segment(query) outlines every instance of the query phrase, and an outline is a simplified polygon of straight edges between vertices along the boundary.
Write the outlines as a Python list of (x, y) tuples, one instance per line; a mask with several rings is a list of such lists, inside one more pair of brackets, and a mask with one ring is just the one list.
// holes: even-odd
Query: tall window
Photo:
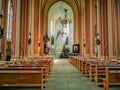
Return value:
[(54, 33), (54, 22), (55, 21), (51, 20), (51, 34), (53, 37)]
[(8, 2), (8, 10), (7, 23), (7, 41), (11, 41), (12, 39), (12, 20), (13, 12), (12, 1), (10, 0)]
[(66, 24), (66, 27), (65, 25), (63, 29), (64, 33), (67, 33), (65, 34), (69, 35), (69, 24), (70, 23)]

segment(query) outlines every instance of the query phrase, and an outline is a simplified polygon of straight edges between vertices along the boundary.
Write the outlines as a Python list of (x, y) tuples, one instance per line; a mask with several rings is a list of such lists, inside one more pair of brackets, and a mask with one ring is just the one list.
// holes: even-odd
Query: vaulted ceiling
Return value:
[(67, 9), (67, 18), (73, 18), (73, 12), (71, 7), (66, 3), (62, 1), (58, 1), (60, 2), (57, 2), (53, 5), (51, 6), (49, 11), (48, 14), (49, 18), (47, 19), (55, 19), (59, 17), (64, 18), (65, 16), (65, 9)]
[(80, 8), (80, 3), (84, 0), (40, 0), (41, 6), (44, 8), (49, 2), (49, 4), (54, 2), (61, 1), (69, 3), (68, 2), (70, 3), (68, 4), (73, 4), (74, 5), (78, 8)]
[[(86, 0), (39, 0), (41, 5), (40, 4), (41, 8), (41, 10), (45, 13), (41, 16), (44, 16), (44, 22), (45, 20), (44, 24), (45, 23), (44, 25), (46, 26), (48, 23), (48, 18), (45, 17), (49, 17), (48, 16), (49, 11), (53, 5), (53, 10), (54, 8), (53, 12), (53, 13), (57, 12), (57, 8), (59, 12), (60, 10), (61, 9), (57, 7), (60, 5), (57, 5), (54, 7), (55, 3), (59, 2), (63, 2), (67, 4), (66, 5), (71, 11), (70, 10), (71, 14), (70, 13), (71, 17), (73, 17), (72, 21), (73, 19), (74, 21), (74, 26), (75, 24), (74, 28), (74, 32), (76, 35), (77, 38), (78, 28), (78, 24), (80, 21), (78, 17), (79, 15), (80, 17), (81, 7), (82, 6), (84, 6), (80, 4)], [(43, 29), (47, 30), (47, 27), (43, 27), (45, 28)], [(51, 15), (49, 16), (52, 16), (52, 12)], [(46, 31), (43, 33), (48, 32)]]

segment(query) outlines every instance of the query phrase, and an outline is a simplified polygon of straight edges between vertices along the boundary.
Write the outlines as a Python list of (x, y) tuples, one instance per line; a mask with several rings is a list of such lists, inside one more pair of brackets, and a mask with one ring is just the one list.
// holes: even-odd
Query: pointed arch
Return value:
[[(74, 1), (70, 1), (66, 0), (66, 1), (61, 0), (64, 2), (68, 4), (72, 9), (74, 16), (74, 36), (75, 34), (74, 39), (74, 43), (78, 43), (78, 10), (75, 2)], [(46, 7), (44, 9), (44, 37), (47, 33), (46, 34), (47, 31), (47, 27), (45, 26), (48, 26), (48, 13), (51, 6), (57, 2), (62, 1), (60, 0), (51, 0), (46, 3)]]

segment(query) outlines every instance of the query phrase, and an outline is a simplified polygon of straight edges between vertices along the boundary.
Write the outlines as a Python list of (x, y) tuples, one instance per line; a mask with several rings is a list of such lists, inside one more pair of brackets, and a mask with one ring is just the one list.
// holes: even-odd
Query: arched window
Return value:
[(8, 0), (8, 10), (7, 23), (7, 41), (11, 41), (12, 39), (12, 20), (13, 12), (12, 1), (10, 0)]

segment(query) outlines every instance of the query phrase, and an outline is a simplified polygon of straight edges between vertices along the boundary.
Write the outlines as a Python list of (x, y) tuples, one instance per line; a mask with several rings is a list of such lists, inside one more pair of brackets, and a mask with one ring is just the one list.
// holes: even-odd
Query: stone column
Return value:
[[(2, 0), (0, 0), (0, 14), (2, 14)], [(1, 43), (1, 38), (0, 41), (0, 60), (1, 58), (1, 50), (2, 52), (1, 47), (2, 49), (1, 45), (2, 41)], [(0, 16), (0, 27), (1, 25), (1, 20), (2, 18)]]
[(110, 0), (107, 2), (108, 4), (107, 3), (108, 7), (108, 29), (109, 43), (109, 58), (113, 59), (116, 55), (117, 49), (116, 51), (117, 47), (116, 45), (117, 45), (116, 41), (116, 37), (114, 36), (116, 36), (115, 25), (115, 15), (114, 11), (115, 13), (114, 8), (115, 10), (114, 4), (114, 0)]
[[(97, 25), (96, 23), (96, 30), (97, 28), (96, 32), (99, 33), (99, 37), (98, 35), (97, 38), (100, 39), (100, 0), (97, 0), (96, 5), (97, 3), (97, 17), (96, 15), (97, 23), (96, 21)], [(97, 45), (96, 48), (98, 51), (98, 58), (100, 58), (101, 54), (101, 48), (100, 50), (101, 42), (100, 40), (100, 45)], [(95, 32), (95, 34), (96, 34), (96, 33)], [(96, 44), (96, 41), (95, 42)]]
[[(42, 2), (40, 0), (40, 44), (41, 42), (40, 47), (40, 52), (43, 53), (44, 51), (44, 43), (43, 39), (44, 35), (44, 30), (43, 32), (44, 28), (44, 8), (42, 6)], [(46, 16), (46, 18), (47, 18), (47, 17)]]
[(15, 58), (18, 59), (19, 58), (19, 54), (20, 48), (19, 50), (20, 40), (20, 8), (21, 0), (17, 0), (17, 5), (16, 10), (17, 8), (16, 13), (16, 25), (15, 23), (16, 27), (16, 36), (15, 43), (16, 43), (15, 46), (16, 44), (15, 49)]
[(34, 5), (35, 1), (36, 0), (31, 0), (32, 3), (30, 4), (32, 5), (31, 8), (31, 21), (30, 26), (31, 36), (32, 42), (30, 46), (30, 55), (33, 56), (34, 54), (34, 44), (35, 46), (34, 41), (34, 22), (35, 24), (34, 19), (34, 15), (35, 17), (34, 11), (34, 7), (35, 3)]
[(85, 44), (84, 40), (85, 42), (84, 31), (84, 19), (83, 21), (84, 17), (83, 19), (84, 15), (83, 11), (84, 13), (83, 8), (81, 5), (81, 35), (82, 39), (81, 37), (82, 41), (81, 46), (81, 51), (80, 49), (81, 53), (80, 51), (81, 55), (85, 56), (84, 55)]
[[(1, 41), (1, 47), (2, 59), (5, 60), (6, 60), (6, 46), (7, 48), (6, 44), (7, 46), (6, 38), (2, 38)], [(4, 27), (4, 37), (6, 37), (7, 25), (7, 12), (3, 12), (3, 15), (1, 25), (3, 29)], [(2, 9), (3, 11), (7, 11), (8, 9), (8, 0), (2, 0)]]
[(20, 57), (22, 58), (26, 58), (28, 46), (28, 0), (21, 0), (21, 16), (20, 29)]
[[(32, 20), (32, 14), (31, 16), (32, 10), (32, 0), (27, 1), (29, 2), (28, 5), (29, 10), (28, 11), (28, 33), (30, 34), (31, 32), (31, 28), (32, 24), (31, 26)], [(29, 44), (28, 47), (28, 58), (30, 58), (31, 54), (31, 44)], [(30, 36), (29, 34), (28, 37), (29, 40)], [(32, 41), (31, 42), (32, 44)]]
[(16, 40), (16, 15), (17, 11), (16, 13), (17, 9), (17, 1), (15, 0), (13, 0), (13, 18), (12, 16), (13, 20), (12, 23), (13, 21), (12, 26), (12, 37), (11, 50), (11, 58), (14, 59), (15, 59), (15, 54)]
[(90, 0), (85, 0), (85, 27), (86, 41), (86, 55), (89, 56), (90, 54)]
[[(82, 8), (78, 7), (78, 17), (79, 15), (78, 20), (78, 42), (80, 45), (80, 50), (83, 46), (81, 45), (84, 45), (80, 43), (82, 43), (82, 36), (81, 23), (81, 9)], [(82, 51), (81, 49), (80, 51)], [(80, 53), (81, 55), (81, 52)]]
[(97, 2), (94, 1), (96, 0), (90, 0), (90, 41), (91, 39), (90, 44), (90, 55), (92, 56), (96, 56), (95, 47), (96, 49), (95, 35), (96, 30), (97, 32), (97, 27), (96, 23), (97, 19)]
[[(39, 35), (38, 37), (39, 33), (38, 35), (39, 31), (39, 7), (38, 9), (39, 5), (39, 0), (35, 0), (34, 5), (34, 15), (35, 13), (34, 22), (35, 22), (34, 25), (34, 55), (38, 55), (38, 41)], [(47, 17), (46, 16), (46, 18), (47, 18)]]
[[(116, 37), (115, 24), (116, 24), (115, 21), (115, 5), (114, 0), (111, 0), (111, 19), (112, 23), (111, 21), (112, 34), (111, 37), (112, 35), (112, 46), (113, 56), (112, 54), (113, 58), (116, 58), (117, 52), (116, 53), (117, 49), (117, 48), (116, 44), (117, 45), (116, 41)], [(114, 13), (113, 14), (113, 12), (114, 12)]]
[(108, 26), (107, 22), (108, 24), (107, 19), (107, 5), (106, 7), (107, 3), (106, 5), (107, 1), (105, 0), (100, 0), (100, 9), (101, 7), (100, 14), (100, 37), (101, 45), (100, 43), (101, 53), (101, 58), (103, 59), (108, 57), (108, 29), (107, 24)]
[(24, 49), (25, 47), (24, 52), (24, 58), (27, 58), (28, 56), (28, 14), (29, 16), (28, 12), (29, 14), (28, 9), (29, 8), (28, 5), (29, 5), (28, 2), (30, 0), (25, 0), (25, 22), (24, 29), (25, 27), (24, 36), (25, 36), (24, 41)]
[(24, 17), (25, 9), (25, 5), (24, 0), (21, 0), (21, 6), (20, 19), (21, 17), (20, 22), (20, 54), (19, 52), (20, 56), (19, 54), (20, 58), (23, 58), (24, 52), (24, 22), (25, 18)]
[(120, 4), (119, 0), (117, 0), (116, 3), (116, 28), (117, 36), (116, 34), (117, 42), (117, 56), (120, 60)]
[(85, 32), (85, 0), (82, 0), (81, 3), (81, 30), (82, 34), (81, 32), (82, 41), (82, 45), (81, 43), (82, 48), (82, 52), (81, 52), (84, 57), (86, 53), (86, 40), (85, 35), (86, 37)]

